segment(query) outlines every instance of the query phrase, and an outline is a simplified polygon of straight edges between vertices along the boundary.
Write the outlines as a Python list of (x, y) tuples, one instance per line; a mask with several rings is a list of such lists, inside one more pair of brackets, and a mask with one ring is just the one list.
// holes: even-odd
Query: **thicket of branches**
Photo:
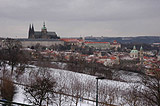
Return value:
[(75, 56), (71, 56), (68, 62), (67, 63), (66, 69), (72, 71), (76, 72), (83, 73), (95, 76), (100, 75), (98, 76), (103, 76), (109, 79), (112, 79), (112, 71), (107, 68), (103, 65), (96, 62), (96, 60), (93, 61), (88, 63), (85, 59), (81, 58), (77, 59)]
[(34, 104), (35, 105), (42, 106), (44, 104), (49, 104), (53, 102), (54, 102), (54, 92), (53, 92), (56, 85), (56, 83), (55, 79), (51, 75), (48, 70), (44, 69), (41, 69), (37, 71), (32, 71), (34, 72), (30, 73), (29, 79), (28, 77), (26, 84), (29, 86), (25, 86), (24, 90), (25, 92), (24, 94), (26, 95), (27, 99), (29, 102)]
[(6, 71), (4, 74), (3, 72), (3, 77), (0, 79), (2, 79), (0, 83), (0, 97), (5, 100), (12, 101), (14, 97), (14, 96), (16, 93), (16, 87), (12, 82), (12, 80), (10, 74), (9, 75)]

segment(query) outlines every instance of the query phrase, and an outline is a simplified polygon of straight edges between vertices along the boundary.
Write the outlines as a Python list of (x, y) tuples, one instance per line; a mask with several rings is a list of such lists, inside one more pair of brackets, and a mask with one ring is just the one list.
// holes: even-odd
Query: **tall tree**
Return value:
[(10, 75), (6, 72), (7, 73), (3, 73), (3, 78), (1, 82), (1, 86), (0, 84), (1, 87), (0, 92), (1, 90), (1, 95), (2, 99), (9, 100), (7, 101), (12, 101), (14, 96), (16, 92), (16, 88), (11, 79)]
[(142, 76), (142, 82), (143, 86), (141, 91), (140, 92), (142, 98), (144, 98), (144, 100), (148, 105), (145, 106), (160, 106), (160, 72), (158, 71), (154, 71), (155, 75), (154, 73), (154, 76), (146, 76), (148, 75)]
[(55, 102), (53, 101), (54, 95), (53, 90), (56, 85), (56, 81), (55, 80), (48, 71), (49, 70), (39, 70), (41, 71), (31, 73), (29, 80), (28, 78), (29, 83), (28, 81), (28, 86), (26, 86), (24, 90), (25, 90), (25, 94), (27, 98), (27, 99), (29, 102), (35, 104), (33, 105), (37, 105), (41, 106), (45, 104), (49, 104)]
[(20, 50), (21, 46), (22, 47), (20, 42), (16, 40), (7, 38), (4, 43), (4, 45), (5, 49), (4, 49), (6, 54), (6, 58), (9, 62), (9, 63), (11, 66), (11, 76), (13, 73), (14, 68), (18, 62)]

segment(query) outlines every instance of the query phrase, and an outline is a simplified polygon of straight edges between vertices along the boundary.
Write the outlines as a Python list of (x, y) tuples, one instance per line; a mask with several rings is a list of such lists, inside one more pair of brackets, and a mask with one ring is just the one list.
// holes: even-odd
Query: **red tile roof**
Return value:
[(95, 43), (110, 43), (108, 42), (84, 42), (86, 43), (90, 43), (88, 44)]
[(110, 57), (111, 60), (115, 60), (117, 58), (115, 57)]
[(76, 39), (68, 38), (62, 38), (64, 39), (59, 39), (66, 42), (82, 42), (84, 40), (80, 39)]

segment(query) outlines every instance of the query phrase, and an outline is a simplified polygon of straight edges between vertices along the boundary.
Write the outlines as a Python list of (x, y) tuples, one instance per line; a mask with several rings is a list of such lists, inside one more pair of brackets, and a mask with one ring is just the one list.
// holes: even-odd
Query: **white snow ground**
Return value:
[[(77, 78), (81, 83), (84, 83), (90, 81), (93, 83), (91, 87), (94, 88), (96, 88), (96, 77), (84, 74), (82, 74), (78, 73), (65, 70), (57, 69), (50, 68), (50, 69), (52, 73), (52, 74), (57, 81), (58, 82), (58, 86), (60, 86), (65, 83), (66, 84), (69, 86), (71, 85), (71, 81), (75, 79), (69, 77), (71, 76), (71, 75), (76, 77), (73, 78)], [(128, 88), (130, 88), (128, 87), (134, 83), (129, 83), (117, 81), (110, 80), (104, 79), (106, 80), (99, 80), (99, 85), (111, 86), (115, 88), (121, 88), (119, 89), (124, 90)], [(13, 101), (16, 102), (21, 103), (25, 103), (29, 104), (28, 103), (25, 99), (25, 95), (23, 93), (24, 91), (22, 86), (17, 86), (18, 90), (17, 88), (17, 94), (15, 96)], [(82, 102), (79, 100), (78, 106), (95, 106), (95, 103), (91, 102), (84, 101)], [(28, 68), (25, 74), (25, 76), (28, 76), (29, 72), (35, 70), (36, 70), (39, 68), (35, 66), (31, 66), (34, 68)], [(22, 76), (22, 83), (24, 79), (25, 80), (24, 78), (23, 80), (24, 76)], [(94, 89), (93, 91), (95, 94), (96, 90), (96, 89)], [(116, 105), (120, 100), (121, 99), (118, 99)], [(65, 104), (61, 106), (67, 106), (67, 104), (65, 105)], [(71, 105), (74, 106), (75, 106), (75, 104)], [(136, 79), (133, 77), (132, 75), (133, 79)], [(93, 95), (97, 96), (94, 94), (93, 94)]]

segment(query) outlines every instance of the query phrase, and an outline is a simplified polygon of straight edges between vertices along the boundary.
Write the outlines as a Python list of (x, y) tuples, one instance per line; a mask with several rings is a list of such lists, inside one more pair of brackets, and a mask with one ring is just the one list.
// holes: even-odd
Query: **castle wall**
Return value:
[(32, 40), (34, 41), (30, 40), (21, 40), (22, 46), (23, 47), (29, 47), (37, 45), (35, 44), (41, 44), (39, 45), (44, 46), (48, 47), (52, 45), (64, 45), (64, 41), (56, 40)]

